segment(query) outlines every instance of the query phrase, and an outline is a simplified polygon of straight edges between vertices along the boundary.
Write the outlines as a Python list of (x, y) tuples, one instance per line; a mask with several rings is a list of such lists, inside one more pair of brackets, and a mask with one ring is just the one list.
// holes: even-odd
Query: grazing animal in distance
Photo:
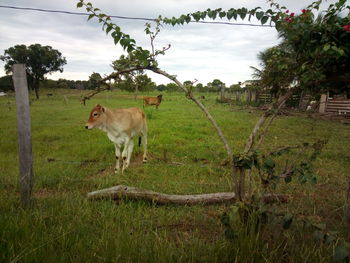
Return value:
[[(138, 108), (125, 108), (109, 109), (98, 104), (92, 109), (88, 120), (85, 126), (86, 129), (98, 128), (106, 132), (109, 139), (114, 143), (116, 160), (115, 173), (118, 173), (120, 169), (120, 159), (122, 159), (122, 173), (129, 166), (134, 144), (133, 139), (135, 136), (139, 136), (139, 147), (141, 143), (141, 137), (142, 135), (143, 153), (143, 162), (147, 162), (147, 124), (146, 117), (143, 111)], [(124, 147), (122, 152), (122, 146)]]
[(162, 100), (162, 94), (161, 94), (156, 97), (144, 97), (144, 107), (150, 105), (155, 105), (158, 110), (158, 108)]

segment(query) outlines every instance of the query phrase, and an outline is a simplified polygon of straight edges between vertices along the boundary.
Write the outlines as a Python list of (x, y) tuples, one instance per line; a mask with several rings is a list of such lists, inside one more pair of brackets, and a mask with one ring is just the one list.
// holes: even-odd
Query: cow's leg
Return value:
[(115, 154), (116, 162), (115, 169), (115, 173), (118, 173), (120, 169), (120, 165), (121, 153), (120, 145), (116, 144), (114, 144), (115, 146)]
[(147, 162), (147, 131), (145, 131), (142, 133), (143, 153), (143, 162)]
[(128, 166), (129, 165), (127, 160), (128, 154), (130, 143), (132, 143), (132, 140), (129, 138), (125, 140), (124, 148), (122, 154), (122, 174), (123, 172)]
[(131, 138), (127, 151), (127, 157), (125, 167), (126, 168), (130, 165), (130, 161), (133, 150), (134, 144), (133, 140)]

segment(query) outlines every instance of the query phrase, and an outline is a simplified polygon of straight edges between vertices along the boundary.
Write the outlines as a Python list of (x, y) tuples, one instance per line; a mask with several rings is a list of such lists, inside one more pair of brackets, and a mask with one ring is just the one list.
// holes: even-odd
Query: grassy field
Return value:
[[(114, 156), (114, 147), (104, 132), (97, 130), (85, 130), (84, 125), (93, 106), (98, 103), (108, 107), (142, 107), (142, 100), (134, 99), (132, 93), (106, 92), (95, 97), (84, 107), (79, 101), (81, 91), (65, 90), (43, 91), (40, 101), (32, 100), (31, 107), (35, 183), (33, 191), (33, 206), (25, 210), (20, 207), (18, 188), (18, 162), (15, 100), (13, 96), (0, 98), (2, 108), (0, 134), (0, 262), (329, 262), (338, 239), (328, 243), (315, 240), (311, 231), (297, 225), (283, 232), (278, 224), (263, 233), (252, 233), (243, 228), (237, 230), (238, 236), (232, 240), (225, 237), (220, 218), (223, 213), (230, 211), (230, 205), (194, 206), (159, 206), (143, 201), (123, 200), (117, 203), (110, 201), (87, 201), (86, 193), (99, 189), (121, 184), (144, 188), (160, 192), (178, 194), (192, 194), (231, 191), (233, 187), (228, 168), (221, 165), (222, 160), (226, 157), (224, 149), (213, 128), (198, 108), (181, 93), (163, 93), (164, 100), (158, 110), (150, 107), (146, 109), (149, 129), (149, 162), (143, 165), (139, 163), (142, 148), (135, 146), (131, 166), (122, 176), (113, 174)], [(288, 204), (281, 205), (280, 209), (327, 225), (325, 231), (337, 231), (337, 238), (345, 237), (345, 226), (342, 218), (350, 166), (350, 127), (334, 122), (318, 120), (299, 114), (277, 117), (263, 146), (266, 150), (282, 145), (292, 145), (324, 139), (329, 140), (316, 162), (318, 181), (316, 185), (293, 183), (276, 188), (276, 192), (290, 194), (291, 198)], [(216, 118), (236, 153), (242, 151), (246, 140), (261, 112), (251, 108), (217, 103), (215, 94), (206, 95), (204, 103)], [(48, 98), (45, 93), (54, 93)]]

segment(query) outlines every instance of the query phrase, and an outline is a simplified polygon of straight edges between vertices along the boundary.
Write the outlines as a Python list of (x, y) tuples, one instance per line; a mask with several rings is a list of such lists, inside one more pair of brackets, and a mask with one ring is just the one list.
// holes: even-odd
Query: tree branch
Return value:
[[(119, 200), (125, 198), (130, 198), (130, 199), (151, 201), (153, 203), (163, 205), (171, 204), (186, 205), (193, 205), (198, 204), (207, 205), (225, 203), (233, 203), (237, 201), (235, 193), (231, 192), (224, 192), (207, 194), (189, 195), (177, 195), (167, 194), (161, 193), (139, 188), (129, 186), (121, 185), (116, 186), (100, 190), (88, 193), (86, 197), (90, 200), (95, 200), (108, 199)], [(283, 203), (288, 202), (288, 197), (284, 195), (275, 195), (269, 194), (262, 197), (263, 202), (266, 203), (280, 202)]]
[[(290, 89), (284, 95), (279, 97), (276, 103), (272, 104), (265, 112), (260, 118), (257, 122), (252, 132), (249, 137), (245, 147), (244, 152), (245, 154), (250, 152), (250, 151), (253, 147), (257, 133), (261, 128), (269, 116), (271, 116), (271, 110), (275, 108), (275, 112), (272, 115), (273, 119), (275, 114), (276, 115), (280, 109), (284, 104), (289, 97), (293, 94), (294, 90), (295, 89)], [(260, 137), (261, 142), (262, 141), (264, 134)]]
[[(124, 74), (129, 73), (134, 71), (148, 69), (145, 67), (134, 67), (132, 68), (131, 68), (114, 72), (98, 81), (97, 86), (98, 84), (98, 89), (93, 91), (86, 95), (81, 98), (81, 102), (85, 105), (86, 105), (86, 100), (88, 100), (97, 94), (103, 91), (107, 90), (111, 90), (111, 85), (106, 81), (113, 79), (119, 78), (119, 76)], [(108, 87), (100, 88), (101, 84), (103, 84), (107, 86)]]

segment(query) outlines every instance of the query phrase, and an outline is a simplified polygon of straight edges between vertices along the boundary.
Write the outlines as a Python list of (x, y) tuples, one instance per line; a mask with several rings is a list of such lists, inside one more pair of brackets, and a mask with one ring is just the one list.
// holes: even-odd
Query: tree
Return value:
[(141, 75), (136, 75), (134, 79), (134, 82), (139, 91), (150, 91), (156, 89), (156, 85), (152, 80), (152, 79), (145, 74), (139, 74)]
[(217, 79), (212, 80), (214, 81), (208, 83), (207, 85), (209, 88), (214, 90), (218, 92), (222, 90), (224, 87), (225, 89), (225, 82), (224, 84), (221, 80)]
[(99, 84), (98, 85), (99, 82), (102, 78), (100, 74), (95, 72), (94, 72), (89, 76), (88, 85), (88, 89), (95, 89)]
[[(148, 76), (144, 74), (144, 70), (142, 68), (133, 71), (129, 71), (119, 75), (117, 81), (120, 82), (116, 85), (121, 89), (131, 91), (135, 91), (135, 98), (136, 98), (138, 91), (146, 91), (155, 89), (156, 85)], [(120, 71), (126, 68), (131, 66), (133, 62), (133, 58), (131, 54), (126, 56), (121, 54), (120, 58), (112, 62), (112, 68), (116, 71)]]
[(159, 91), (163, 91), (166, 90), (166, 85), (162, 84), (159, 85), (155, 88)]
[(259, 53), (258, 56), (262, 69), (260, 70), (254, 67), (250, 67), (254, 70), (253, 77), (259, 81), (257, 83), (260, 89), (265, 89), (269, 90), (272, 94), (276, 95), (279, 91), (288, 89), (291, 84), (292, 83), (298, 80), (296, 72), (297, 65), (295, 58), (295, 51), (288, 49), (287, 45), (283, 43), (275, 47), (269, 48), (264, 51)]
[(310, 8), (301, 10), (301, 15), (296, 15), (286, 10), (281, 14), (284, 18), (277, 28), (282, 42), (280, 45), (268, 49), (258, 55), (262, 69), (254, 68), (254, 77), (258, 79), (261, 87), (268, 88), (275, 94), (280, 90), (297, 83), (296, 89), (308, 90), (309, 92), (319, 94), (325, 91), (342, 91), (349, 90), (350, 84), (350, 34), (347, 25), (349, 22), (349, 17), (341, 17), (339, 13), (342, 9), (340, 2), (336, 5), (331, 5), (325, 14), (319, 15), (315, 18)]
[[(278, 28), (279, 35), (283, 40), (283, 42), (295, 56), (296, 66), (294, 70), (300, 84), (303, 88), (318, 92), (331, 91), (342, 91), (350, 89), (350, 17), (349, 15), (350, 6), (345, 6), (346, 1), (341, 0), (336, 3), (329, 6), (327, 10), (315, 16), (311, 9), (319, 9), (319, 3), (317, 2), (305, 9), (298, 15), (291, 13), (284, 12), (285, 17), (283, 22)], [(345, 9), (347, 9), (348, 13), (346, 16)]]
[(67, 63), (66, 60), (59, 51), (54, 49), (50, 46), (42, 46), (39, 44), (34, 44), (27, 47), (26, 45), (17, 45), (8, 49), (4, 51), (4, 55), (0, 57), (0, 59), (6, 63), (4, 67), (7, 74), (9, 74), (12, 70), (12, 65), (19, 63), (26, 64), (27, 73), (33, 81), (33, 89), (35, 90), (36, 98), (39, 99), (39, 87), (40, 81), (44, 80), (44, 76), (47, 74), (58, 71), (63, 72), (63, 66)]
[(167, 90), (171, 92), (178, 91), (179, 91), (179, 88), (177, 84), (173, 83), (168, 83), (166, 86)]
[(0, 91), (13, 91), (14, 89), (11, 76), (2, 76), (4, 77), (0, 77)]
[(205, 88), (204, 85), (201, 83), (197, 83), (195, 87), (196, 91), (201, 92), (206, 92), (207, 90), (206, 86)]

